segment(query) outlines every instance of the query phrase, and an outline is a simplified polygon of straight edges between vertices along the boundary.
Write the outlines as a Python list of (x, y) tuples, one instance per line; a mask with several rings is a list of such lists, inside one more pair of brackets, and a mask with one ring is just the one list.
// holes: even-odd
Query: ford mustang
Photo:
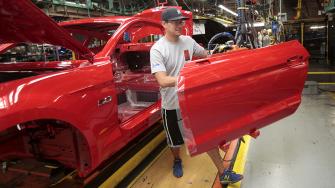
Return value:
[[(0, 162), (20, 158), (35, 158), (39, 160), (54, 160), (69, 168), (76, 169), (81, 177), (86, 176), (141, 133), (160, 120), (160, 97), (158, 84), (150, 72), (149, 51), (151, 47), (164, 33), (163, 28), (160, 23), (160, 15), (164, 7), (153, 8), (130, 17), (122, 16), (89, 18), (56, 23), (28, 0), (8, 1), (0, 0), (0, 90)], [(308, 53), (296, 40), (260, 49), (248, 49), (224, 53), (217, 53), (207, 58), (194, 60), (185, 65), (178, 79), (178, 95), (183, 118), (185, 139), (188, 150), (191, 155), (199, 154), (231, 140), (253, 132), (295, 112), (299, 105), (308, 67)], [(188, 19), (183, 34), (192, 36), (192, 19)], [(192, 12), (182, 11), (184, 15), (191, 18)]]

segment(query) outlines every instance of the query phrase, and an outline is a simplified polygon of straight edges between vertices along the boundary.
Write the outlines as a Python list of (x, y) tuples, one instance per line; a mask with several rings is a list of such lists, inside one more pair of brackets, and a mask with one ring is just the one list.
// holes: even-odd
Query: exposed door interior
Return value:
[(138, 25), (134, 25), (125, 32), (123, 39), (120, 40), (111, 58), (113, 62), (113, 68), (114, 80), (118, 93), (118, 115), (120, 123), (124, 122), (135, 115), (149, 107), (160, 99), (159, 86), (155, 78), (151, 73), (150, 62), (150, 50), (155, 41), (159, 39), (162, 35), (157, 33), (143, 36), (135, 39), (131, 37), (135, 33), (141, 32), (147, 26), (139, 27)]

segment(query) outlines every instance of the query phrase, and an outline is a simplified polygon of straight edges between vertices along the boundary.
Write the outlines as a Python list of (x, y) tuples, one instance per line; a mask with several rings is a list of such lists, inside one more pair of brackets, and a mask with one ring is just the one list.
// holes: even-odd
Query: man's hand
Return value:
[(248, 48), (242, 47), (242, 48), (236, 45), (232, 45), (232, 50), (230, 51), (235, 51), (247, 49)]
[(203, 50), (199, 57), (201, 58), (205, 58), (208, 57), (208, 51), (207, 50)]
[(177, 85), (177, 77), (168, 76), (166, 73), (167, 72), (156, 72), (154, 75), (159, 84), (162, 88), (171, 87), (173, 87)]

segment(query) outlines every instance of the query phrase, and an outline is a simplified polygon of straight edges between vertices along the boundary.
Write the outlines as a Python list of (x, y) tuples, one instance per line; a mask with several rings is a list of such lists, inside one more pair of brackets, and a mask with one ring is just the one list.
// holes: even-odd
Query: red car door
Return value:
[(220, 55), (215, 55), (207, 59), (194, 61), (186, 65), (183, 69), (178, 79), (178, 93), (180, 108), (183, 119), (183, 132), (186, 144), (190, 154), (195, 155), (209, 150), (227, 142), (266, 126), (295, 112), (301, 101), (301, 95), (307, 73), (309, 54), (297, 40), (284, 43), (269, 47), (259, 49), (238, 51)]

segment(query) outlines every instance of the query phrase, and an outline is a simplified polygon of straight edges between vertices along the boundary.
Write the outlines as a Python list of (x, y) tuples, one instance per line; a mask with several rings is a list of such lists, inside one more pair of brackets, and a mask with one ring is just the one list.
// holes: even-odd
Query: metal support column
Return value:
[(114, 7), (114, 0), (108, 0), (109, 6), (109, 8), (107, 9), (112, 10)]
[(301, 44), (304, 45), (304, 22), (301, 22)]

